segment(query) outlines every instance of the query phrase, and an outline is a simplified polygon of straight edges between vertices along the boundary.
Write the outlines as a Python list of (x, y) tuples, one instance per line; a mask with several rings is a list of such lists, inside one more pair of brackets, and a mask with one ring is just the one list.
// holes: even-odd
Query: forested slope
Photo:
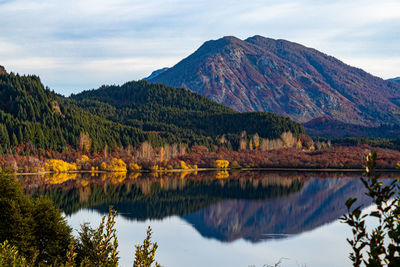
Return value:
[(60, 150), (64, 149), (69, 145), (75, 148), (79, 146), (81, 133), (89, 136), (92, 150), (97, 151), (102, 150), (106, 145), (110, 147), (120, 146), (135, 145), (148, 139), (153, 140), (153, 142), (160, 142), (159, 138), (155, 135), (148, 134), (136, 128), (116, 123), (99, 117), (81, 109), (72, 104), (70, 100), (56, 94), (43, 86), (38, 76), (21, 76), (13, 74), (2, 73), (0, 77), (0, 150), (4, 152), (11, 147), (24, 143), (30, 143), (37, 148), (48, 148), (56, 150)]
[(100, 151), (107, 147), (111, 149), (118, 147), (135, 146), (142, 142), (147, 141), (156, 146), (166, 143), (184, 143), (190, 145), (205, 145), (209, 147), (220, 142), (220, 138), (223, 134), (230, 145), (237, 146), (240, 135), (244, 130), (249, 134), (257, 133), (262, 137), (278, 137), (284, 132), (289, 131), (297, 135), (305, 132), (301, 125), (283, 117), (274, 114), (258, 112), (246, 113), (240, 113), (212, 101), (207, 98), (184, 89), (174, 88), (159, 84), (150, 84), (145, 81), (129, 82), (121, 86), (103, 86), (96, 90), (85, 91), (67, 98), (57, 94), (42, 85), (39, 76), (22, 76), (11, 73), (7, 74), (4, 69), (0, 74), (0, 153), (8, 152), (10, 148), (23, 144), (31, 144), (33, 148), (40, 148), (58, 150), (64, 150), (70, 148), (83, 150)]
[(198, 144), (205, 141), (203, 137), (213, 137), (224, 135), (229, 139), (236, 140), (243, 131), (252, 134), (258, 133), (261, 137), (270, 138), (278, 138), (284, 131), (289, 131), (297, 135), (305, 132), (303, 127), (289, 119), (275, 114), (263, 112), (252, 112), (240, 113), (212, 101), (205, 97), (181, 88), (174, 88), (159, 84), (150, 84), (144, 81), (129, 82), (121, 86), (104, 86), (96, 90), (85, 91), (77, 95), (70, 96), (75, 100), (75, 104), (93, 113), (117, 122), (141, 128), (146, 131), (156, 131), (169, 140), (180, 139), (187, 143)]

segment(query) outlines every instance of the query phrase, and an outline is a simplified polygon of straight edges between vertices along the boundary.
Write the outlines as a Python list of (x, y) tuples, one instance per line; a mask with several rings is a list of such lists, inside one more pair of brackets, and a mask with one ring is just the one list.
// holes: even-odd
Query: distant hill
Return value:
[(146, 131), (156, 131), (164, 138), (171, 141), (180, 141), (193, 145), (211, 143), (217, 137), (225, 134), (229, 141), (238, 142), (239, 136), (244, 130), (249, 134), (257, 133), (262, 137), (275, 138), (280, 136), (285, 131), (290, 131), (297, 135), (304, 132), (304, 128), (299, 124), (294, 122), (288, 118), (282, 117), (275, 114), (263, 112), (254, 112), (240, 113), (222, 105), (216, 103), (205, 97), (181, 88), (175, 88), (159, 84), (150, 84), (145, 81), (129, 82), (121, 86), (104, 86), (96, 90), (85, 91), (79, 94), (70, 96), (75, 100), (75, 104), (91, 113), (123, 124), (141, 128)]
[(303, 124), (307, 133), (312, 136), (335, 137), (374, 137), (397, 138), (400, 134), (400, 125), (384, 125), (373, 127), (345, 123), (327, 116), (319, 117)]
[(389, 81), (391, 81), (395, 82), (400, 83), (400, 77), (396, 77), (398, 78), (389, 79)]
[(283, 40), (276, 40), (260, 36), (256, 36), (243, 40), (231, 36), (206, 42), (195, 52), (172, 67), (148, 80), (154, 83), (163, 83), (171, 86), (187, 88), (238, 111), (266, 111), (289, 117), (303, 123), (319, 117), (328, 116), (345, 123), (369, 126), (377, 126), (383, 123), (396, 124), (400, 123), (400, 84), (385, 80), (371, 75), (360, 69), (352, 67), (333, 57), (299, 44)]

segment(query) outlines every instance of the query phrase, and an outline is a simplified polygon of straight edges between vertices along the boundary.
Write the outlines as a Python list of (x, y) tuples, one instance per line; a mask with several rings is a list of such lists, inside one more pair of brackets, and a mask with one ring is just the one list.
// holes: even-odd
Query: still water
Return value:
[(154, 233), (151, 239), (159, 244), (156, 259), (163, 266), (258, 266), (273, 265), (281, 261), (281, 266), (351, 266), (348, 256), (350, 248), (345, 239), (351, 235), (349, 228), (337, 220), (346, 212), (344, 204), (348, 197), (355, 197), (367, 208), (370, 204), (358, 174), (258, 172), (226, 173), (201, 172), (203, 173), (153, 174), (76, 174), (72, 175), (61, 174), (44, 177), (23, 177), (23, 183), (28, 192), (34, 195), (44, 194), (51, 197), (57, 206), (64, 212), (69, 224), (77, 231), (82, 223), (89, 222), (93, 227), (97, 227), (111, 204), (118, 212), (116, 227), (118, 234), (121, 266), (132, 266), (134, 255), (134, 245), (142, 243), (147, 226), (151, 226)]

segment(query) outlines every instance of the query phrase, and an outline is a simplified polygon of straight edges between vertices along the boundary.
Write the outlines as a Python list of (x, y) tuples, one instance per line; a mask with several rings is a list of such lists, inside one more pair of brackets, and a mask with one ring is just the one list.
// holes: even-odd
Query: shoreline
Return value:
[[(135, 173), (175, 173), (190, 172), (225, 171), (239, 171), (267, 171), (278, 172), (282, 171), (291, 172), (353, 172), (351, 173), (364, 172), (366, 169), (358, 168), (346, 168), (342, 169), (338, 168), (289, 168), (270, 167), (272, 168), (227, 168), (223, 169), (217, 168), (209, 168), (187, 169), (182, 169), (160, 170), (144, 170), (133, 172), (124, 172), (102, 171), (94, 171), (86, 170), (78, 171), (58, 172), (54, 172), (46, 171), (48, 172), (25, 173), (9, 173), (10, 175), (19, 176), (26, 176), (41, 175), (56, 174), (67, 173), (65, 174), (84, 173), (95, 173), (99, 174), (116, 173), (124, 173), (128, 174)], [(400, 170), (395, 168), (391, 169), (383, 168), (385, 169), (376, 169), (377, 172), (400, 172)]]

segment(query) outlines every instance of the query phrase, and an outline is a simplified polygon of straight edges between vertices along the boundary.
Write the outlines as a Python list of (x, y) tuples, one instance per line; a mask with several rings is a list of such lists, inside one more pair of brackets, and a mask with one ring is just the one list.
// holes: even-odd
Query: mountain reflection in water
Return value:
[(73, 214), (82, 209), (92, 209), (107, 214), (109, 205), (114, 206), (120, 216), (133, 220), (161, 219), (175, 215), (179, 216), (194, 226), (202, 236), (226, 242), (242, 239), (257, 242), (267, 239), (283, 238), (313, 229), (336, 220), (346, 212), (344, 204), (348, 197), (358, 197), (360, 204), (369, 205), (363, 186), (356, 173), (353, 177), (340, 177), (341, 174), (280, 172), (247, 172), (229, 173), (201, 172), (199, 173), (175, 173), (131, 174), (119, 173), (97, 174), (55, 174), (47, 176), (25, 176), (21, 180), (26, 191), (34, 196), (43, 195), (49, 196), (59, 208), (69, 215)]

